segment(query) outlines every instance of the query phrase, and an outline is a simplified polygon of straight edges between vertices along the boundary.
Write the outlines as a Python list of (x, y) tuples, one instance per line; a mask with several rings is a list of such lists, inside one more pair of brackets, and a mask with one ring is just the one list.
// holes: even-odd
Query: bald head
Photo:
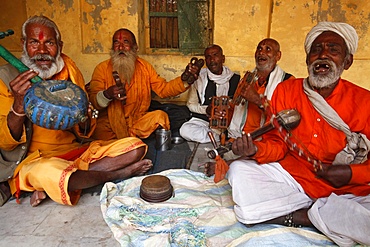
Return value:
[(256, 67), (259, 72), (264, 72), (265, 74), (269, 74), (275, 67), (278, 61), (280, 60), (281, 56), (280, 46), (278, 42), (275, 40), (270, 38), (266, 38), (259, 42), (256, 49), (255, 53), (255, 57)]

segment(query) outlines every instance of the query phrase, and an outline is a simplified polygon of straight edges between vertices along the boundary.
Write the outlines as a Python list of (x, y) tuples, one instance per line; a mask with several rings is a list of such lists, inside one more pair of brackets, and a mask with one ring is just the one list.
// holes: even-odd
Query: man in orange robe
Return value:
[(266, 118), (263, 111), (260, 106), (262, 105), (261, 97), (257, 96), (264, 96), (267, 100), (271, 100), (272, 95), (277, 85), (281, 82), (288, 79), (294, 78), (292, 75), (284, 71), (277, 63), (281, 59), (282, 53), (280, 49), (280, 44), (275, 39), (267, 38), (259, 42), (256, 48), (255, 55), (254, 54), (256, 66), (255, 70), (257, 73), (258, 79), (255, 83), (251, 85), (253, 93), (248, 91), (245, 96), (246, 102), (235, 107), (234, 113), (230, 125), (228, 129), (229, 135), (232, 138), (240, 137), (243, 131), (246, 133), (250, 132), (263, 126), (265, 122)]
[[(124, 29), (119, 29), (114, 34), (111, 54), (111, 58), (97, 65), (93, 73), (88, 92), (91, 101), (94, 107), (99, 110), (99, 116), (96, 129), (93, 135), (95, 139), (107, 140), (132, 136), (142, 138), (146, 138), (158, 128), (170, 129), (170, 124), (168, 116), (164, 111), (158, 110), (148, 112), (151, 101), (153, 90), (160, 98), (175, 96), (183, 92), (188, 89), (190, 85), (179, 77), (168, 82), (157, 74), (152, 65), (143, 59), (137, 56), (137, 50), (138, 48), (135, 36), (130, 30)], [(190, 73), (194, 74), (198, 71), (194, 65), (190, 65), (188, 69)], [(116, 82), (116, 80), (113, 76), (113, 71), (117, 72), (119, 80), (122, 84)]]
[[(32, 206), (37, 206), (47, 196), (60, 204), (73, 205), (77, 203), (82, 189), (92, 187), (105, 182), (143, 174), (150, 169), (152, 165), (150, 160), (142, 160), (148, 147), (139, 139), (134, 137), (125, 139), (108, 141), (80, 142), (79, 140), (89, 138), (95, 127), (95, 119), (91, 119), (91, 111), (86, 122), (77, 124), (72, 129), (62, 130), (46, 129), (31, 123), (24, 112), (24, 98), (28, 89), (33, 86), (30, 79), (38, 75), (43, 79), (60, 80), (69, 80), (84, 89), (84, 80), (80, 71), (72, 60), (61, 52), (63, 44), (59, 30), (55, 23), (46, 17), (42, 16), (33, 16), (23, 24), (22, 40), (24, 49), (22, 60), (31, 70), (20, 73), (8, 64), (0, 68), (0, 127), (0, 134), (1, 162), (7, 163), (12, 162), (18, 165), (12, 177), (7, 181), (0, 183), (1, 197), (0, 203), (5, 203), (12, 193), (18, 196), (21, 191), (33, 192), (30, 202)], [(6, 153), (15, 160), (7, 160), (3, 157)], [(8, 178), (2, 178), (1, 182)]]
[(234, 140), (232, 151), (243, 158), (230, 164), (228, 179), (232, 189), (233, 199), (236, 204), (234, 208), (238, 220), (244, 224), (271, 223), (293, 227), (302, 226), (314, 226), (340, 246), (351, 246), (357, 244), (370, 245), (370, 162), (367, 158), (370, 146), (370, 114), (367, 107), (370, 97), (370, 92), (340, 77), (343, 71), (350, 68), (358, 43), (358, 37), (354, 28), (346, 23), (320, 22), (308, 34), (305, 41), (306, 59), (309, 74), (309, 78), (284, 81), (278, 85), (272, 98), (271, 104), (274, 113), (287, 109), (296, 109), (301, 115), (300, 125), (289, 133), (276, 129), (266, 134), (261, 141), (253, 142), (249, 134)]

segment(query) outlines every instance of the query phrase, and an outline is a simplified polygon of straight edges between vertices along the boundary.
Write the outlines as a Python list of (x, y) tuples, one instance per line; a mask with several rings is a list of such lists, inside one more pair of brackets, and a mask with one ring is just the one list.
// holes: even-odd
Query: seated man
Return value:
[[(137, 55), (138, 47), (135, 36), (130, 30), (124, 29), (119, 29), (114, 34), (112, 40), (112, 45), (111, 58), (98, 64), (93, 73), (88, 92), (91, 101), (94, 107), (99, 110), (99, 116), (93, 138), (104, 140), (118, 139), (130, 136), (142, 138), (146, 138), (158, 128), (170, 129), (170, 124), (168, 116), (164, 111), (158, 110), (148, 112), (151, 103), (152, 91), (154, 91), (158, 96), (163, 98), (177, 95), (185, 91), (190, 85), (179, 77), (169, 82), (167, 82), (157, 74), (152, 65)], [(196, 66), (189, 64), (188, 71), (197, 77), (196, 72), (199, 71)], [(118, 74), (114, 77), (113, 72)]]
[(242, 132), (248, 133), (258, 128), (262, 127), (265, 122), (264, 110), (260, 107), (262, 103), (259, 95), (265, 96), (267, 100), (270, 100), (275, 89), (278, 84), (283, 81), (295, 77), (281, 69), (277, 62), (281, 59), (282, 53), (280, 49), (280, 45), (275, 39), (267, 38), (259, 42), (256, 48), (255, 55), (254, 54), (256, 66), (254, 71), (257, 71), (258, 81), (251, 86), (250, 91), (246, 90), (244, 96), (247, 100), (245, 104), (241, 104), (235, 107), (234, 113), (232, 117), (230, 125), (228, 129), (229, 137), (234, 138), (241, 137)]
[(263, 140), (254, 143), (249, 135), (244, 135), (233, 142), (232, 151), (243, 158), (231, 163), (228, 178), (232, 191), (233, 199), (236, 204), (234, 208), (237, 218), (240, 222), (249, 225), (261, 223), (273, 223), (292, 227), (301, 226), (314, 226), (339, 246), (352, 246), (356, 243), (370, 246), (370, 172), (370, 164), (368, 158), (370, 130), (369, 124), (370, 114), (366, 106), (370, 97), (369, 91), (341, 78), (342, 72), (350, 68), (358, 43), (358, 37), (354, 28), (346, 23), (320, 22), (308, 34), (305, 41), (306, 63), (310, 77), (303, 79), (288, 80), (278, 85), (272, 98), (271, 105), (274, 113), (287, 109), (296, 109), (301, 115), (301, 123), (289, 133), (276, 129), (268, 132)]
[[(0, 143), (1, 153), (8, 151), (17, 160), (11, 160), (18, 165), (12, 178), (1, 184), (3, 204), (13, 193), (18, 197), (21, 191), (33, 192), (30, 202), (32, 206), (37, 206), (47, 195), (53, 200), (61, 204), (72, 205), (77, 204), (81, 190), (101, 184), (105, 182), (144, 174), (151, 168), (152, 164), (150, 160), (141, 160), (145, 155), (147, 147), (139, 138), (129, 138), (113, 141), (95, 141), (90, 144), (77, 142), (77, 138), (88, 138), (94, 129), (95, 124), (90, 111), (88, 120), (84, 123), (76, 124), (73, 129), (63, 130), (54, 130), (43, 128), (31, 123), (24, 112), (24, 97), (28, 89), (33, 86), (29, 80), (37, 75), (44, 79), (59, 80), (69, 80), (81, 87), (85, 86), (82, 74), (73, 61), (67, 56), (61, 53), (63, 44), (59, 30), (55, 23), (46, 17), (42, 16), (35, 16), (30, 18), (23, 24), (22, 31), (23, 52), (22, 59), (23, 63), (31, 69), (21, 74), (8, 64), (0, 67), (0, 102), (2, 106), (0, 112), (0, 131), (1, 139)], [(10, 194), (8, 182), (10, 186)]]
[[(204, 55), (207, 68), (203, 68), (200, 73), (197, 81), (190, 87), (187, 105), (192, 114), (192, 118), (181, 126), (180, 130), (180, 134), (185, 140), (203, 143), (207, 143), (211, 141), (207, 133), (211, 130), (217, 134), (215, 139), (217, 139), (220, 133), (217, 129), (210, 129), (209, 124), (209, 117), (210, 109), (209, 107), (212, 101), (212, 96), (228, 96), (232, 98), (240, 80), (240, 76), (232, 72), (228, 67), (223, 65), (225, 61), (222, 48), (220, 46), (213, 44), (205, 49)], [(207, 115), (207, 108), (208, 107), (209, 112)]]
[[(282, 53), (280, 49), (280, 45), (275, 39), (267, 38), (259, 42), (256, 48), (255, 54), (254, 54), (256, 66), (254, 71), (257, 71), (258, 81), (245, 90), (242, 95), (246, 100), (245, 104), (242, 104), (235, 106), (233, 115), (228, 130), (229, 137), (233, 139), (241, 136), (243, 132), (248, 133), (265, 125), (266, 117), (263, 110), (260, 106), (262, 103), (260, 95), (264, 95), (269, 102), (275, 89), (278, 84), (283, 81), (294, 77), (290, 74), (283, 71), (277, 63), (281, 59)], [(205, 174), (209, 176), (213, 175), (215, 171), (215, 163), (211, 162), (207, 162), (205, 165)], [(227, 160), (227, 163), (231, 163), (237, 156), (234, 155), (230, 152), (224, 155)]]

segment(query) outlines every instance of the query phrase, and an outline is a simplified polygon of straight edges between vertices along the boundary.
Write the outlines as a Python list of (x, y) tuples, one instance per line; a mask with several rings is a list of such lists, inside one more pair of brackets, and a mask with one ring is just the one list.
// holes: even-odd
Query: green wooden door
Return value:
[(209, 0), (178, 0), (178, 17), (179, 35), (179, 39), (180, 51), (186, 54), (191, 54), (196, 55), (203, 54), (205, 49), (210, 43), (211, 30), (209, 22)]

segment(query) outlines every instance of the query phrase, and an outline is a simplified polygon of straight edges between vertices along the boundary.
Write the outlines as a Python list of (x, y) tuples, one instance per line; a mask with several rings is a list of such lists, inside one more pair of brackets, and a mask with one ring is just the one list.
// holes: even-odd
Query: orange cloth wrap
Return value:
[(103, 91), (116, 84), (112, 74), (113, 67), (110, 59), (99, 64), (95, 69), (90, 84), (89, 95), (93, 106), (99, 110), (99, 116), (96, 129), (93, 138), (106, 140), (116, 138), (121, 138), (129, 136), (136, 136), (142, 138), (147, 138), (160, 124), (164, 129), (169, 129), (170, 125), (168, 117), (166, 113), (162, 111), (158, 111), (148, 112), (153, 91), (160, 97), (164, 98), (178, 95), (186, 90), (184, 84), (179, 77), (169, 82), (159, 76), (151, 65), (145, 60), (138, 58), (135, 65), (135, 71), (132, 79), (129, 83), (125, 83), (126, 93), (127, 97), (125, 106), (119, 100), (112, 100), (107, 108), (103, 108), (98, 105), (96, 96), (98, 92)]

